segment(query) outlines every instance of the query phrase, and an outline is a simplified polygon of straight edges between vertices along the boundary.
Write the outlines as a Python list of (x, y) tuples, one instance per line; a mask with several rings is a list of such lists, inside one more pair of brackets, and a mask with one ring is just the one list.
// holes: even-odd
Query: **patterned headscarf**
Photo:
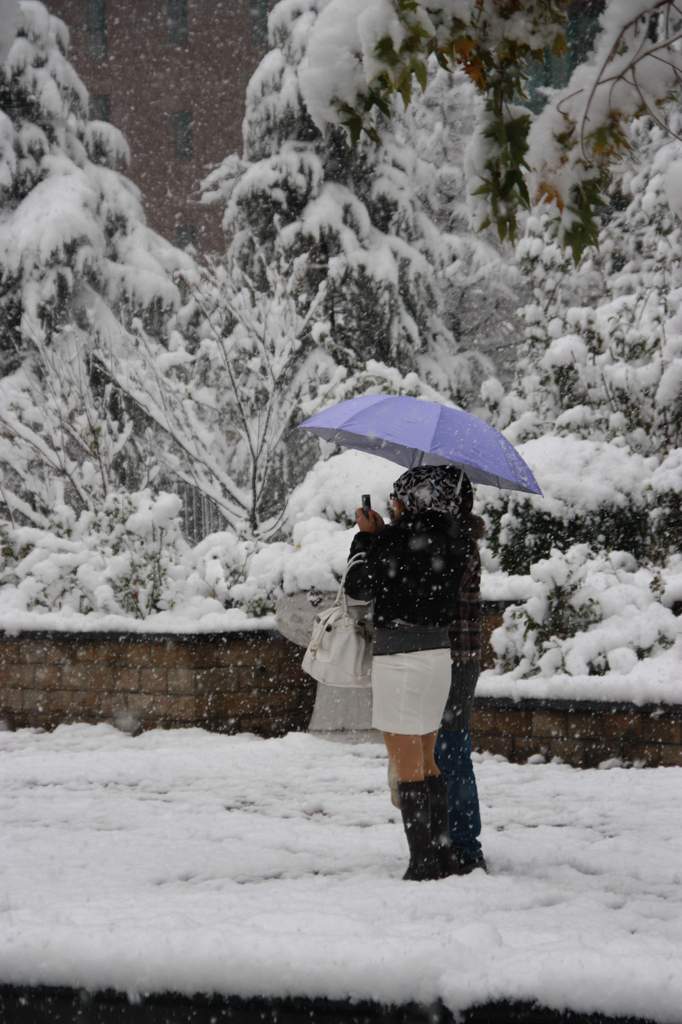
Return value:
[(394, 484), (394, 494), (411, 514), (432, 510), (456, 517), (463, 511), (470, 512), (473, 499), (473, 491), (468, 477), (457, 467), (450, 465), (416, 467), (402, 474)]

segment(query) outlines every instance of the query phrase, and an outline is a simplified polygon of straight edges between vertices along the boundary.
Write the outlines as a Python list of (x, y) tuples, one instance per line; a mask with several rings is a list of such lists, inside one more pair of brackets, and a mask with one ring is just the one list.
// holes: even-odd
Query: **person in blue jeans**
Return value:
[(458, 874), (465, 874), (478, 868), (487, 869), (479, 838), (481, 830), (480, 805), (471, 756), (470, 716), (480, 669), (481, 643), (480, 555), (477, 542), (483, 534), (483, 520), (472, 514), (473, 492), (470, 481), (465, 476), (462, 488), (461, 515), (467, 518), (467, 525), (473, 541), (461, 582), (456, 617), (449, 629), (452, 660), (451, 686), (435, 745), (435, 761), (447, 784), (449, 836), (459, 865)]

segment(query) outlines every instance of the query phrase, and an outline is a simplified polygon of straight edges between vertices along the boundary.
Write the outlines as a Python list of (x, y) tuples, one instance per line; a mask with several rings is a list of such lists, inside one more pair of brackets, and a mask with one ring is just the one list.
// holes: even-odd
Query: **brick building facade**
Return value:
[(110, 121), (124, 132), (131, 149), (130, 177), (142, 190), (148, 221), (154, 229), (182, 246), (192, 241), (202, 252), (222, 249), (219, 210), (202, 208), (198, 203), (199, 183), (210, 168), (240, 147), (245, 88), (267, 46), (267, 15), (273, 0), (46, 0), (48, 10), (66, 22), (71, 36), (70, 58), (91, 94), (91, 116)]

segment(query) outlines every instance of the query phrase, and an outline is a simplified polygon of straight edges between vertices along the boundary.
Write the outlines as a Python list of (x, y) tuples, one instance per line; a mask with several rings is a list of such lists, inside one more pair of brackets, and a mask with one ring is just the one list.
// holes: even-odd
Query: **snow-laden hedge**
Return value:
[(18, 610), (52, 611), (59, 610), (69, 614), (110, 614), (143, 618), (153, 612), (173, 607), (180, 595), (183, 579), (179, 568), (188, 549), (180, 533), (178, 515), (182, 503), (177, 496), (163, 493), (154, 497), (148, 490), (133, 494), (111, 493), (96, 512), (85, 511), (78, 518), (67, 505), (56, 506), (50, 527), (42, 529), (28, 526), (0, 527), (4, 555), (0, 578), (7, 599), (12, 595)]
[(46, 628), (124, 628), (126, 622), (143, 621), (149, 629), (237, 628), (272, 614), (279, 595), (302, 590), (335, 591), (346, 561), (352, 535), (353, 514), (363, 492), (371, 491), (376, 508), (386, 514), (386, 497), (401, 468), (355, 452), (348, 452), (317, 464), (291, 496), (285, 511), (284, 540), (272, 542), (245, 539), (229, 530), (213, 533), (192, 548), (182, 535), (180, 521), (181, 501), (176, 495), (145, 490), (129, 494), (115, 491), (105, 498), (96, 512), (86, 510), (78, 517), (66, 504), (58, 504), (44, 527), (0, 524), (3, 560), (0, 564), (0, 627), (13, 628), (29, 624), (35, 628), (44, 619)]
[(518, 445), (519, 450), (532, 467), (544, 491), (544, 497), (496, 492), (486, 494), (485, 510), (489, 523), (488, 544), (504, 572), (528, 574), (533, 564), (548, 557), (552, 549), (566, 550), (575, 544), (589, 544), (598, 550), (630, 552), (636, 559), (652, 559), (666, 549), (666, 537), (679, 521), (679, 493), (682, 482), (682, 451), (676, 450), (661, 464), (655, 456), (642, 456), (618, 441), (589, 440), (571, 436), (550, 435)]
[(544, 488), (544, 497), (487, 490), (481, 507), (489, 526), (483, 560), (491, 570), (525, 579), (526, 597), (506, 610), (503, 625), (493, 634), (492, 643), (497, 659), (497, 679), (488, 679), (485, 692), (492, 695), (597, 697), (639, 700), (682, 699), (682, 685), (672, 666), (682, 657), (682, 619), (672, 611), (682, 597), (682, 559), (675, 552), (675, 538), (680, 536), (680, 490), (682, 486), (682, 451), (675, 449), (663, 459), (639, 454), (620, 441), (591, 440), (572, 436), (548, 435), (518, 446)]
[(553, 551), (551, 556), (536, 563), (531, 568), (532, 594), (527, 601), (506, 610), (503, 625), (493, 633), (492, 643), (503, 670), (511, 670), (515, 677), (543, 676), (549, 678), (560, 672), (575, 676), (605, 674), (611, 670), (627, 675), (640, 660), (670, 648), (681, 635), (680, 621), (661, 600), (682, 590), (682, 557), (673, 558), (660, 572), (642, 567), (627, 552), (595, 553), (585, 544), (579, 544), (565, 552)]

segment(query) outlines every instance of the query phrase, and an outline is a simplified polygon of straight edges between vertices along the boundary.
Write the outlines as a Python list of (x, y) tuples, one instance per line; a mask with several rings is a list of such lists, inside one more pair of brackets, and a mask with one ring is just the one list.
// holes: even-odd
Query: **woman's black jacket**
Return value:
[(440, 512), (428, 511), (418, 514), (403, 513), (398, 521), (387, 526), (377, 534), (359, 532), (353, 539), (350, 556), (363, 552), (365, 560), (349, 571), (345, 587), (347, 594), (353, 598), (366, 601), (374, 600), (374, 626), (387, 627), (398, 620), (424, 626), (447, 626), (455, 617), (462, 573), (471, 545), (470, 532), (462, 522)]

